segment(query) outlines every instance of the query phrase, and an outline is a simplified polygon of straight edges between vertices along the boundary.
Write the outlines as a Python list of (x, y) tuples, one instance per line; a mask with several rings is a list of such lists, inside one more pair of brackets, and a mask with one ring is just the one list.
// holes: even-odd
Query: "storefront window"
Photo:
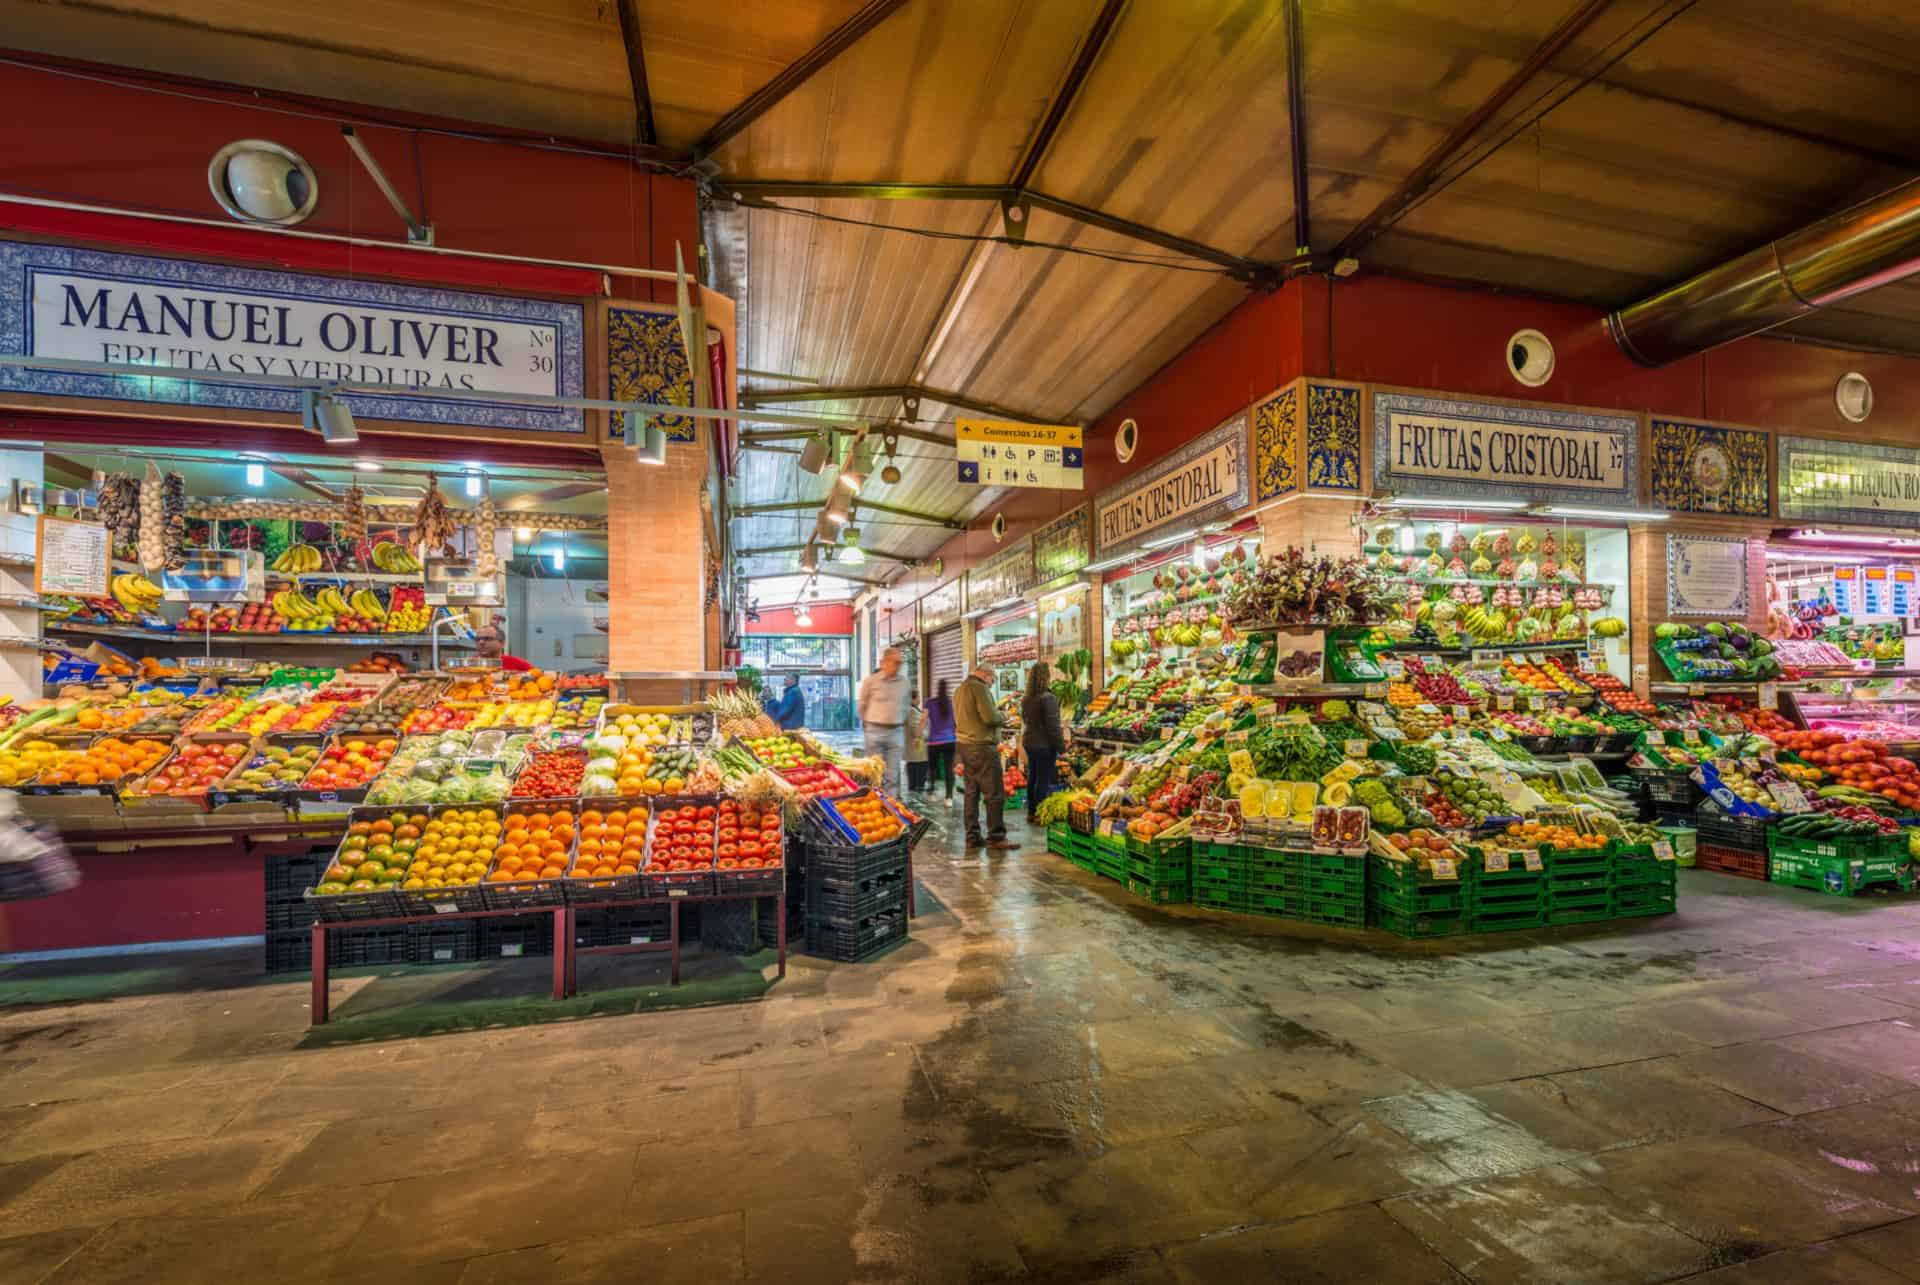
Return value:
[(784, 692), (788, 674), (798, 676), (805, 701), (805, 728), (820, 731), (843, 731), (853, 729), (850, 665), (853, 653), (853, 639), (845, 635), (760, 635), (743, 638), (743, 662), (762, 669), (770, 701)]

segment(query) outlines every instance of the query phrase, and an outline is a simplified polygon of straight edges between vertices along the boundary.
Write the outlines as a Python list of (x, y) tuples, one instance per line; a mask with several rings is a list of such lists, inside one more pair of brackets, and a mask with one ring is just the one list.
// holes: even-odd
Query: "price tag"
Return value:
[(1404, 663), (1398, 660), (1387, 660), (1382, 667), (1391, 679), (1397, 680), (1404, 679), (1406, 671)]
[(1489, 736), (1494, 740), (1500, 742), (1506, 742), (1511, 740), (1511, 735), (1506, 728), (1496, 726), (1489, 729)]
[(1404, 733), (1398, 727), (1383, 727), (1375, 729), (1379, 739), (1391, 742), (1405, 739)]
[(1453, 716), (1457, 719), (1467, 719), (1471, 717), (1473, 712), (1470, 706), (1457, 704), (1451, 707)]
[(1419, 657), (1424, 667), (1430, 670), (1442, 667), (1442, 659), (1436, 654), (1426, 654)]
[(1510, 855), (1507, 851), (1487, 849), (1484, 854), (1484, 868), (1489, 873), (1500, 873), (1507, 872), (1510, 868)]
[(1416, 797), (1424, 796), (1429, 790), (1428, 780), (1423, 776), (1407, 777), (1403, 783), (1403, 788)]
[(500, 949), (501, 957), (513, 958), (520, 957), (524, 954), (524, 943), (511, 943), (502, 945)]
[(1652, 844), (1653, 857), (1658, 861), (1672, 862), (1675, 858), (1674, 850), (1670, 841), (1662, 840)]
[(1767, 790), (1777, 803), (1781, 811), (1792, 813), (1800, 813), (1810, 810), (1810, 805), (1799, 785), (1792, 781), (1768, 782)]
[(1514, 695), (1505, 693), (1496, 695), (1496, 711), (1513, 711), (1515, 704)]
[(1437, 705), (1429, 702), (1423, 702), (1415, 707), (1418, 712), (1434, 715), (1439, 715), (1441, 711)]
[(1281, 716), (1278, 721), (1283, 725), (1294, 726), (1307, 726), (1312, 721), (1307, 713), (1294, 711)]
[(1778, 695), (1778, 684), (1773, 682), (1764, 682), (1758, 686), (1758, 705), (1761, 710), (1777, 710), (1779, 706)]
[(450, 901), (436, 901), (431, 903), (436, 914), (455, 913), (459, 908), (457, 903)]
[(1447, 858), (1434, 858), (1431, 863), (1432, 876), (1437, 880), (1458, 880), (1458, 874), (1455, 861)]
[(1697, 682), (1688, 682), (1686, 690), (1688, 696), (1692, 698), (1698, 698), (1705, 696), (1705, 687), (1703, 683)]
[(1371, 700), (1385, 700), (1388, 693), (1388, 685), (1383, 682), (1367, 683), (1363, 689), (1365, 697)]
[(1248, 741), (1250, 733), (1247, 729), (1228, 731), (1225, 736), (1225, 741), (1230, 744), (1239, 744)]
[(1544, 868), (1544, 862), (1538, 850), (1529, 849), (1525, 851), (1523, 865), (1528, 871), (1537, 872)]
[(1528, 659), (1530, 663), (1536, 666), (1543, 666), (1547, 664), (1547, 659), (1544, 653), (1535, 652), (1528, 655)]
[(1278, 706), (1273, 699), (1260, 699), (1252, 703), (1250, 712), (1257, 718), (1273, 718), (1277, 712)]
[(1361, 701), (1358, 706), (1358, 712), (1365, 719), (1369, 721), (1377, 721), (1387, 716), (1387, 711), (1384, 706), (1372, 701)]
[(1700, 735), (1697, 729), (1692, 727), (1688, 727), (1681, 730), (1682, 739), (1684, 743), (1690, 745), (1697, 745), (1701, 744)]
[(1474, 649), (1471, 653), (1471, 662), (1475, 667), (1500, 664), (1500, 654), (1497, 650), (1485, 649)]
[(1351, 758), (1362, 758), (1367, 756), (1368, 750), (1368, 742), (1360, 738), (1349, 738), (1344, 743), (1344, 753)]
[(1237, 694), (1241, 696), (1252, 696), (1252, 687), (1246, 684), (1239, 684), (1236, 688)]

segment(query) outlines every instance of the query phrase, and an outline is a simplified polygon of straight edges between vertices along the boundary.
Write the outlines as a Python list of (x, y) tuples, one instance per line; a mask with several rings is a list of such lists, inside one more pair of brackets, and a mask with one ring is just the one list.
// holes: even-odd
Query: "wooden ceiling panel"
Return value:
[(967, 4), (908, 3), (720, 151), (717, 158), (726, 174), (769, 180), (952, 183), (1004, 183), (1012, 173), (1097, 7), (1097, 0), (967, 0)]

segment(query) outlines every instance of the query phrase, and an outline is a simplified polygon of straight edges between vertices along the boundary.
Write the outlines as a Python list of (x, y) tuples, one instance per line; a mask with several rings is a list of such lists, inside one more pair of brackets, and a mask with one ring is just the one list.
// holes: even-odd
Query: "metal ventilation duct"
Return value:
[(1657, 367), (1782, 324), (1833, 303), (1920, 272), (1920, 178), (1830, 216), (1607, 316), (1608, 330), (1622, 351), (1642, 366)]

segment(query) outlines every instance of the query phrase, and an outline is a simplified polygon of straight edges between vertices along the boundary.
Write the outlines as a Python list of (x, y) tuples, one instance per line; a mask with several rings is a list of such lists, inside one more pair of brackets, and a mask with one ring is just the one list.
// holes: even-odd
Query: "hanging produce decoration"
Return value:
[(101, 484), (99, 510), (103, 524), (111, 531), (116, 545), (136, 543), (141, 527), (140, 485), (133, 478), (123, 473), (114, 473)]
[(163, 486), (163, 505), (165, 542), (164, 553), (166, 570), (178, 570), (186, 566), (187, 530), (185, 478), (176, 471), (165, 475)]
[(347, 489), (343, 498), (344, 516), (343, 521), (345, 537), (348, 543), (357, 548), (368, 540), (368, 524), (365, 502), (365, 492), (355, 483)]
[(453, 541), (455, 528), (437, 484), (437, 477), (430, 476), (426, 493), (415, 510), (414, 521), (416, 544), (429, 553), (436, 551), (445, 556), (454, 555)]
[(479, 576), (492, 577), (498, 574), (499, 568), (496, 554), (497, 510), (492, 498), (489, 494), (483, 497), (477, 511), (474, 527), (476, 538), (476, 565)]
[(166, 522), (163, 478), (156, 464), (149, 462), (140, 489), (140, 520), (138, 538), (139, 563), (149, 575), (163, 570), (167, 560)]
[(1236, 624), (1258, 623), (1355, 625), (1379, 623), (1399, 614), (1400, 604), (1392, 586), (1380, 578), (1364, 557), (1313, 557), (1295, 546), (1256, 563), (1248, 574), (1238, 579), (1228, 598), (1228, 619)]

